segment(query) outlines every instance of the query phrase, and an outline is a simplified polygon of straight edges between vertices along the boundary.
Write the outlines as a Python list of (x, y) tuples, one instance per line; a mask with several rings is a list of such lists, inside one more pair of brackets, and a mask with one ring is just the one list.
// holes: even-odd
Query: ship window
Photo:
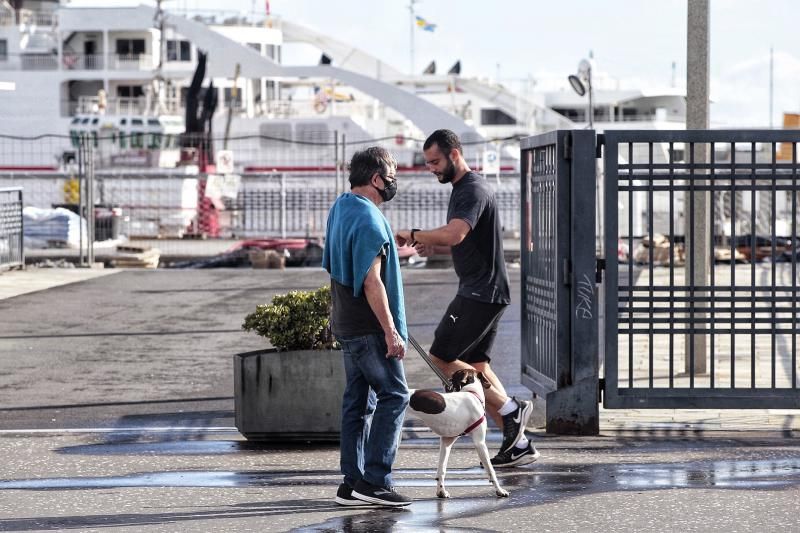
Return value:
[(75, 117), (71, 122), (71, 124), (76, 124), (80, 123), (80, 117)]
[(140, 55), (145, 53), (145, 39), (116, 39), (116, 54), (124, 56), (131, 56)]
[(481, 125), (512, 125), (516, 124), (516, 120), (510, 115), (499, 109), (491, 108), (481, 109)]
[(82, 119), (81, 124), (88, 124), (90, 119), (87, 117)]
[(7, 61), (8, 57), (8, 52), (7, 39), (0, 39), (0, 61)]
[(149, 136), (149, 140), (148, 149), (157, 149), (161, 147), (161, 141), (162, 135), (158, 133), (151, 133)]
[(127, 146), (127, 137), (125, 133), (120, 131), (119, 136), (119, 145), (121, 149), (125, 149)]
[(117, 96), (123, 98), (136, 98), (144, 96), (144, 88), (140, 85), (121, 85), (116, 88)]
[(246, 45), (261, 53), (261, 44), (259, 43), (254, 42), (250, 42)]
[(576, 121), (583, 121), (585, 118), (585, 112), (586, 111), (572, 108), (560, 108), (554, 107), (553, 110), (565, 117), (571, 120)]
[(186, 62), (191, 61), (191, 46), (189, 40), (167, 40), (167, 61), (181, 61)]
[(147, 124), (151, 126), (160, 126), (160, 123), (158, 119), (152, 118), (150, 119), (148, 119)]
[(132, 119), (131, 121), (131, 125), (138, 126), (136, 125), (141, 126), (143, 125), (143, 120), (141, 119)]
[(144, 142), (144, 137), (143, 133), (139, 132), (133, 132), (130, 138), (130, 142), (131, 148), (143, 148)]
[(120, 125), (126, 125), (127, 123), (127, 118), (124, 118), (120, 119)]
[(99, 118), (95, 117), (97, 118), (92, 119), (92, 125), (95, 125), (99, 123)]

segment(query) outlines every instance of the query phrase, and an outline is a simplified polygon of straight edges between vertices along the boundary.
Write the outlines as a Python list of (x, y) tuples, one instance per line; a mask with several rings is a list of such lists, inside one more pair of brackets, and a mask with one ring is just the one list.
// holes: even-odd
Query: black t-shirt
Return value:
[(452, 256), (455, 270), (459, 278), (458, 294), (463, 297), (484, 302), (504, 304), (510, 304), (509, 283), (504, 258), (501, 222), (497, 210), (494, 194), (484, 177), (474, 172), (469, 172), (454, 184), (448, 208), (447, 220), (461, 219), (468, 223), (471, 230), (460, 244), (452, 247)]
[[(335, 336), (357, 336), (378, 333), (382, 334), (383, 330), (376, 316), (369, 305), (364, 290), (358, 298), (353, 296), (354, 291), (352, 287), (341, 284), (331, 278), (332, 303), (331, 316), (331, 328)], [(384, 279), (383, 262), (385, 260), (382, 256), (381, 273), (381, 279)]]

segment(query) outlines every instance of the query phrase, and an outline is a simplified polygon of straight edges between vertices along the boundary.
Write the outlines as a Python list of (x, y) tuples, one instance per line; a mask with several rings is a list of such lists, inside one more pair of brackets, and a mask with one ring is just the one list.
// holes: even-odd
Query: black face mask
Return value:
[(383, 201), (386, 202), (391, 201), (395, 196), (397, 192), (397, 181), (395, 180), (390, 182), (383, 178), (381, 178), (384, 184), (384, 189), (379, 189), (373, 185), (380, 195)]
[(443, 184), (450, 183), (455, 177), (456, 173), (456, 169), (454, 164), (452, 160), (449, 156), (445, 156), (447, 157), (448, 165), (440, 175), (437, 175), (438, 181)]

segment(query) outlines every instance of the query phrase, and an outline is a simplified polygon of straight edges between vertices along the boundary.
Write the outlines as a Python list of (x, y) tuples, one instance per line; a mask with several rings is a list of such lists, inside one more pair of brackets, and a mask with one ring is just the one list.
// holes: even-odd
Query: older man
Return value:
[(354, 154), (350, 166), (351, 191), (339, 196), (330, 210), (322, 266), (330, 273), (332, 293), (331, 329), (342, 347), (347, 382), (343, 398), (340, 463), (344, 479), (334, 500), (341, 505), (362, 505), (366, 503), (388, 506), (406, 506), (412, 501), (393, 489), (391, 471), (397, 450), (409, 394), (402, 363), (407, 336), (402, 282), (397, 249), (390, 226), (377, 206), (392, 199), (396, 192), (396, 162), (389, 152), (379, 147), (371, 147)]

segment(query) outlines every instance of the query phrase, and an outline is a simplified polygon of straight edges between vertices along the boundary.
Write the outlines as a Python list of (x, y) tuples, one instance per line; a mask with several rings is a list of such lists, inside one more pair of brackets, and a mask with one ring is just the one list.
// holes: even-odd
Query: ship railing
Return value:
[(338, 101), (315, 99), (293, 99), (291, 100), (273, 100), (257, 103), (255, 107), (255, 116), (263, 116), (271, 118), (289, 118), (297, 116), (312, 116), (317, 115), (321, 117), (332, 115), (360, 116), (371, 119), (381, 118), (383, 114), (383, 109), (370, 103), (353, 100), (345, 101)]
[(281, 18), (273, 15), (265, 16), (264, 12), (257, 12), (243, 13), (242, 11), (232, 10), (194, 9), (167, 9), (170, 14), (178, 15), (197, 22), (207, 25), (240, 26), (257, 27), (266, 27), (280, 29), (281, 25)]
[(50, 53), (30, 53), (28, 54), (9, 55), (8, 68), (18, 70), (41, 71), (54, 70), (58, 70), (58, 56)]
[(103, 54), (82, 54), (64, 53), (62, 60), (63, 68), (66, 70), (101, 70), (104, 68), (105, 58)]
[(19, 25), (43, 27), (41, 26), (54, 27), (57, 23), (57, 15), (55, 12), (39, 11), (23, 9), (19, 11)]
[(153, 56), (149, 54), (112, 54), (110, 57), (110, 63), (109, 68), (113, 70), (152, 70), (156, 65)]
[[(153, 109), (152, 100), (146, 97), (122, 97), (102, 98), (95, 96), (80, 96), (74, 108), (73, 114), (138, 115), (146, 115)], [(161, 111), (170, 114), (183, 114), (182, 101), (178, 98), (167, 98), (162, 102)]]

